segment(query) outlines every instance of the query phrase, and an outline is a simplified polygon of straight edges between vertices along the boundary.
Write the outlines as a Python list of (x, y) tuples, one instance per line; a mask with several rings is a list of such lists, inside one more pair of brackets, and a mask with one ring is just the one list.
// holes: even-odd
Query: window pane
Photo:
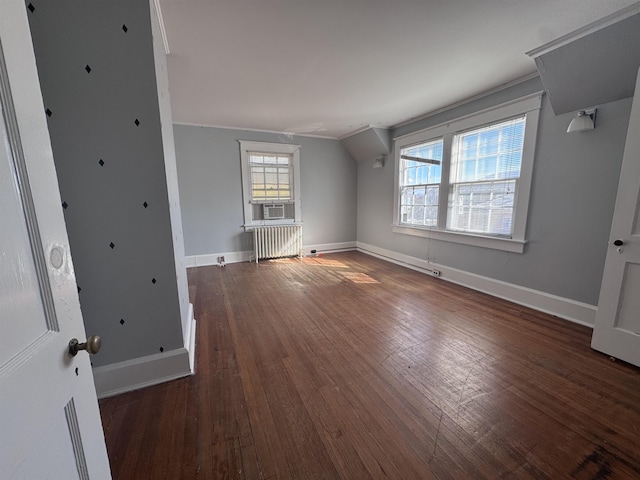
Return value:
[(432, 186), (427, 188), (426, 203), (426, 205), (435, 206), (437, 207), (438, 203), (439, 193), (439, 186)]
[(249, 158), (251, 169), (251, 199), (254, 201), (287, 201), (292, 199), (290, 186), (291, 170), (291, 156), (256, 152), (249, 152)]
[(267, 186), (267, 188), (277, 188), (278, 182), (278, 176), (276, 172), (271, 169), (266, 169), (265, 174), (265, 182)]
[(416, 206), (413, 210), (413, 216), (412, 223), (419, 225), (423, 225), (424, 223), (424, 219), (425, 207), (423, 206)]
[(289, 176), (288, 172), (284, 172), (284, 174), (281, 170), (278, 175), (278, 182), (281, 188), (289, 185)]
[(262, 200), (266, 199), (266, 192), (264, 189), (260, 188), (253, 188), (252, 191), (252, 198), (258, 200)]
[(404, 174), (404, 185), (414, 185), (417, 183), (416, 174), (416, 169), (414, 166), (410, 166), (405, 169)]
[(501, 178), (519, 178), (523, 142), (525, 118), (521, 117), (471, 131), (458, 134), (454, 136), (454, 149), (452, 157), (451, 179), (452, 183), (485, 180), (491, 180)]
[(524, 137), (525, 116), (454, 135), (450, 177), (452, 186), (449, 197), (447, 229), (482, 234), (511, 236), (512, 232), (512, 222), (516, 182), (520, 175)]
[(425, 207), (425, 225), (434, 227), (437, 226), (437, 218), (438, 210), (437, 206), (433, 207), (434, 206), (427, 206), (429, 207)]
[(425, 187), (415, 187), (413, 193), (413, 204), (416, 205), (424, 205), (425, 203), (426, 195), (426, 191)]
[[(441, 164), (436, 165), (415, 159), (415, 158), (442, 162), (443, 154), (443, 138), (405, 148), (401, 150), (400, 166), (401, 170), (400, 175), (401, 192), (400, 205), (400, 222), (413, 225), (432, 226), (437, 226), (437, 221), (439, 186), (441, 179)], [(401, 158), (405, 156), (414, 158)]]
[(411, 207), (407, 206), (403, 206), (401, 210), (401, 222), (404, 223), (409, 223), (409, 219), (411, 216)]
[(515, 179), (506, 181), (458, 184), (452, 186), (452, 191), (450, 196), (448, 212), (448, 230), (463, 231), (474, 233), (509, 236), (512, 232), (512, 221), (516, 184)]

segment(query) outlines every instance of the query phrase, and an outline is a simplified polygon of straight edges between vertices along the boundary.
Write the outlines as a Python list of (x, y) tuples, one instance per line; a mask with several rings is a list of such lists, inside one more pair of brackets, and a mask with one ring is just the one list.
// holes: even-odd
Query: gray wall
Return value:
[[(547, 99), (543, 96), (527, 228), (527, 243), (524, 255), (392, 233), (395, 158), (391, 155), (385, 168), (373, 170), (369, 162), (358, 164), (358, 241), (454, 268), (593, 305), (597, 305), (631, 105), (631, 98), (599, 106), (596, 129), (585, 133), (566, 135), (566, 129), (572, 114), (555, 116)], [(412, 132), (495, 105), (531, 92), (543, 90), (537, 78), (476, 101), (396, 129), (392, 137)]]
[(219, 253), (248, 251), (252, 249), (251, 235), (243, 231), (242, 191), (239, 140), (244, 140), (300, 144), (302, 215), (305, 245), (312, 245), (356, 241), (356, 163), (337, 140), (281, 135), (269, 133), (195, 126), (175, 125), (174, 130), (186, 255), (201, 255)]
[(148, 1), (105, 2), (29, 0), (36, 9), (28, 12), (45, 106), (51, 112), (48, 123), (77, 280), (81, 307), (88, 334), (99, 334), (103, 340), (102, 352), (92, 359), (95, 367), (183, 347), (180, 309), (169, 203), (152, 41), (152, 27)]

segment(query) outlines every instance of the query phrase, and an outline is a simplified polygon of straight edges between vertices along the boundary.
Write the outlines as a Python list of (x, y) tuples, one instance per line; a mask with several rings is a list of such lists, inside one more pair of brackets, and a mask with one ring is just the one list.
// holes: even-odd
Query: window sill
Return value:
[(510, 252), (515, 253), (523, 253), (526, 241), (517, 239), (509, 238), (492, 237), (462, 233), (401, 225), (392, 225), (392, 232), (397, 233), (434, 239), (444, 241)]

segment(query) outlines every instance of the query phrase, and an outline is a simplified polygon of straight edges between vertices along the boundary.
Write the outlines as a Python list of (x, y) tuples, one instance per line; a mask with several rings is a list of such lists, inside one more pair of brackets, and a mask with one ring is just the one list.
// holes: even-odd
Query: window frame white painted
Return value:
[[(441, 124), (394, 138), (395, 146), (394, 203), (392, 231), (398, 233), (518, 253), (523, 253), (526, 242), (526, 224), (528, 212), (539, 119), (543, 92), (538, 92)], [(526, 114), (524, 140), (520, 175), (515, 201), (515, 209), (513, 221), (513, 233), (511, 237), (481, 235), (455, 231), (446, 230), (446, 219), (449, 193), (451, 185), (449, 176), (453, 138), (454, 134)], [(408, 147), (433, 140), (439, 138), (444, 138), (444, 145), (441, 187), (437, 227), (410, 226), (400, 223), (400, 187), (401, 151)]]
[[(247, 232), (258, 226), (283, 225), (297, 224), (302, 223), (301, 212), (300, 177), (300, 145), (292, 144), (238, 140), (240, 147), (241, 168), (243, 203), (244, 227)], [(294, 203), (294, 219), (266, 220), (253, 220), (252, 215), (252, 205), (254, 204), (251, 199), (251, 180), (250, 157), (249, 152), (255, 152), (285, 155), (291, 155), (292, 181), (292, 202), (285, 202), (279, 201), (274, 203)], [(256, 203), (265, 204), (264, 200)]]

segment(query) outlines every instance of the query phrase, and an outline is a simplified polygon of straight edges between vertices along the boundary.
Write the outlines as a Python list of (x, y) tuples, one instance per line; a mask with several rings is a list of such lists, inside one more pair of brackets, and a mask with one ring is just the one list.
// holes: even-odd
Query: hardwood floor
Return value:
[(364, 255), (350, 252), (319, 257), (189, 269), (190, 294), (197, 321), (196, 376), (102, 400), (100, 406), (114, 479), (305, 479), (318, 478), (465, 479), (524, 478), (547, 479), (640, 479), (640, 370), (591, 350), (589, 329)]

